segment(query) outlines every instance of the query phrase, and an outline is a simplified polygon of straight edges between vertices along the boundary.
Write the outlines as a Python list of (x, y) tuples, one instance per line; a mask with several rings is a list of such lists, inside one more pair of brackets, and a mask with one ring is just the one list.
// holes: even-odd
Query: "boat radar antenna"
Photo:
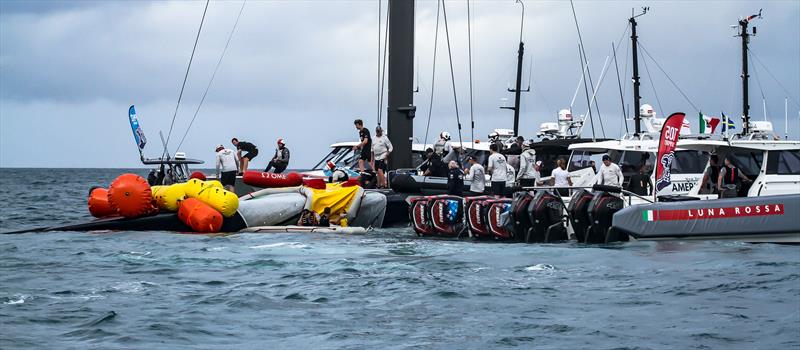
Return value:
[(751, 21), (757, 18), (761, 18), (762, 9), (760, 8), (758, 13), (744, 18), (740, 18), (738, 22), (738, 34), (734, 37), (741, 37), (742, 53), (742, 72), (741, 76), (742, 80), (742, 96), (743, 100), (742, 111), (742, 117), (743, 123), (741, 136), (747, 135), (750, 131), (749, 100), (748, 89), (749, 85), (748, 62), (748, 46), (750, 36), (755, 36), (757, 31), (755, 26), (752, 29), (752, 35), (748, 31), (748, 26)]
[(638, 46), (637, 48), (638, 38), (636, 32), (637, 23), (635, 19), (646, 14), (649, 10), (649, 7), (642, 7), (642, 12), (636, 16), (632, 8), (632, 15), (629, 20), (631, 26), (632, 54), (632, 59), (633, 73), (632, 71), (634, 108), (635, 134), (638, 137), (641, 133), (641, 126), (640, 103), (641, 96), (639, 91), (640, 83), (640, 79), (638, 69)]

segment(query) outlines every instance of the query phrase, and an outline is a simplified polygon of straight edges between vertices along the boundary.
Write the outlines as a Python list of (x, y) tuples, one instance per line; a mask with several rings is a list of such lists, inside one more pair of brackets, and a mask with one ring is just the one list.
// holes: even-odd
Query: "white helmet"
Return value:
[(653, 108), (650, 104), (645, 104), (640, 107), (639, 115), (643, 117), (655, 117), (655, 113)]
[(497, 132), (493, 132), (488, 135), (488, 136), (491, 141), (497, 141), (495, 140), (499, 139), (499, 134)]
[(449, 140), (451, 139), (451, 135), (446, 131), (442, 131), (440, 134), (440, 138), (445, 140)]

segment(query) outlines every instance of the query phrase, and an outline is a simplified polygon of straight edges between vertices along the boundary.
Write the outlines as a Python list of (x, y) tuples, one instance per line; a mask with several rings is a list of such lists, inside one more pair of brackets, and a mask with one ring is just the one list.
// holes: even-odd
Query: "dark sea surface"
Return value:
[[(500, 244), (418, 239), (409, 228), (374, 231), (360, 237), (322, 234), (243, 234), (215, 237), (164, 232), (61, 232), (0, 235), (0, 348), (75, 349), (153, 348), (402, 349), (504, 349), (800, 349), (800, 247), (730, 242), (629, 243), (605, 246)], [(106, 186), (125, 169), (0, 169), (0, 232), (90, 220), (85, 199), (91, 185)]]

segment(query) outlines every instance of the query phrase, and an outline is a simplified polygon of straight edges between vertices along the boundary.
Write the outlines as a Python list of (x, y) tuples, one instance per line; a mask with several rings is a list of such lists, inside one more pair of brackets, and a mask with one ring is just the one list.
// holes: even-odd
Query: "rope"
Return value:
[(381, 108), (382, 104), (381, 100), (382, 96), (382, 92), (380, 89), (382, 85), (381, 70), (381, 49), (382, 11), (382, 0), (378, 0), (378, 8), (377, 45), (377, 59), (376, 63), (377, 77), (377, 85), (379, 92), (377, 108), (378, 121), (378, 125), (380, 125), (381, 117)]
[(585, 78), (586, 72), (588, 65), (585, 65), (584, 57), (582, 53), (581, 44), (579, 44), (579, 58), (581, 65), (583, 77), (582, 75), (582, 79), (587, 100), (588, 109), (588, 113), (590, 120), (593, 141), (596, 138), (595, 125), (593, 121), (591, 104), (590, 100), (590, 96), (588, 91), (587, 82)]
[(686, 100), (695, 110), (696, 112), (700, 113), (700, 111), (697, 107), (679, 87), (660, 65), (657, 60), (654, 59), (642, 44), (639, 40), (639, 46), (643, 51), (656, 65), (672, 84)]
[(435, 33), (434, 44), (433, 56), (432, 73), (430, 100), (428, 112), (427, 123), (424, 141), (424, 144), (427, 145), (429, 131), (433, 105), (435, 80), (437, 49), (438, 39), (438, 35), (440, 12), (440, 3), (441, 2), (437, 1), (437, 12)]
[(462, 127), (460, 121), (458, 109), (457, 94), (456, 89), (454, 72), (450, 42), (448, 25), (446, 13), (446, 5), (443, 0), (442, 1), (442, 8), (444, 19), (444, 23), (446, 34), (447, 43), (448, 49), (448, 56), (450, 65), (451, 79), (453, 91), (454, 103), (456, 118), (458, 127), (459, 141), (463, 146), (463, 140), (461, 131)]
[(613, 42), (612, 44), (612, 48), (614, 60), (616, 74), (618, 82), (619, 93), (621, 101), (622, 113), (622, 120), (625, 126), (625, 130), (626, 134), (629, 132), (627, 122), (625, 121), (626, 117), (626, 112), (625, 108), (624, 101), (622, 86), (619, 74), (616, 52), (616, 48)]
[(748, 51), (755, 60), (762, 66), (778, 85), (782, 88), (786, 95), (786, 97), (794, 103), (799, 107), (800, 107), (800, 103), (792, 97), (791, 93), (789, 92), (787, 88), (784, 87), (781, 83), (763, 62), (759, 59), (757, 55), (748, 48)]
[(245, 5), (247, 0), (244, 0), (238, 14), (235, 22), (226, 42), (225, 46), (222, 52), (213, 72), (210, 80), (203, 94), (200, 102), (192, 118), (190, 123), (180, 141), (177, 149), (180, 149), (181, 146), (189, 132), (203, 104), (205, 99), (223, 59), (228, 48), (235, 31), (237, 27)]
[(182, 85), (179, 96), (174, 113), (166, 141), (164, 144), (164, 149), (162, 153), (161, 160), (162, 158), (161, 164), (163, 164), (163, 160), (168, 153), (168, 146), (174, 124), (180, 104), (187, 80), (188, 80), (188, 76), (199, 39), (202, 29), (207, 10), (210, 0), (207, 0), (196, 37), (193, 48)]
[(656, 98), (658, 106), (662, 116), (666, 116), (663, 111), (663, 108), (652, 78), (650, 74), (649, 69), (646, 62), (646, 58), (642, 60), (646, 73), (652, 89)]
[(472, 144), (473, 149), (474, 147), (474, 139), (475, 141), (474, 132), (475, 125), (474, 122), (473, 97), (473, 86), (472, 63), (472, 50), (471, 27), (470, 4), (470, 0), (466, 0), (467, 4), (467, 11), (468, 19), (467, 17), (468, 37), (468, 53), (469, 63), (468, 61), (469, 69), (469, 85), (470, 107), (470, 120), (471, 124), (470, 137), (470, 141)]
[(386, 61), (387, 57), (389, 24), (389, 13), (391, 7), (387, 6), (386, 15), (387, 20), (385, 26), (384, 43), (383, 62), (381, 70), (380, 85), (379, 101), (378, 112), (378, 125), (381, 126), (382, 116), (382, 110), (385, 82)]
[[(580, 44), (579, 48), (580, 48), (582, 55), (582, 59), (586, 62), (587, 70), (587, 78), (588, 76), (590, 86), (594, 89), (594, 85), (590, 70), (588, 68), (588, 60), (582, 40), (582, 35), (578, 23), (576, 12), (574, 8), (573, 0), (570, 0), (570, 4), (572, 9), (574, 20), (579, 38)], [(599, 107), (597, 100), (594, 101), (594, 102), (603, 135), (605, 137), (604, 127), (600, 112)], [(590, 112), (590, 119), (593, 125), (593, 121), (591, 113), (591, 105), (589, 106)], [(587, 91), (587, 99), (589, 99), (588, 95)]]
[(766, 122), (767, 118), (767, 112), (766, 107), (765, 96), (763, 88), (761, 84), (759, 76), (756, 68), (754, 64), (753, 67), (753, 71), (761, 94), (763, 107), (764, 119)]

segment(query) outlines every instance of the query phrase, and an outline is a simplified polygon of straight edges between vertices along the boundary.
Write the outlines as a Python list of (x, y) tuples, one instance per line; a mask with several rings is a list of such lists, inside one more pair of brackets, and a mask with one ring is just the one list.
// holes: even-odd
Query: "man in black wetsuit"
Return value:
[(438, 154), (434, 152), (430, 152), (428, 159), (428, 165), (423, 174), (425, 176), (444, 177), (448, 177), (448, 171), (447, 167), (443, 162)]
[(628, 188), (629, 191), (637, 194), (643, 196), (650, 195), (653, 188), (651, 179), (650, 178), (650, 173), (648, 165), (641, 165), (639, 172), (636, 174), (632, 175), (629, 181)]
[[(241, 165), (240, 174), (241, 174), (247, 171), (249, 162), (253, 160), (258, 154), (258, 149), (254, 144), (244, 141), (240, 141), (236, 138), (232, 138), (231, 143), (236, 147), (237, 151), (237, 155), (240, 160), (240, 167)], [(242, 156), (242, 151), (247, 152)]]
[(450, 161), (448, 165), (449, 169), (448, 176), (448, 190), (447, 194), (459, 196), (463, 196), (464, 177), (464, 173), (455, 161)]
[(361, 119), (356, 119), (354, 122), (355, 128), (359, 131), (359, 135), (360, 143), (353, 147), (353, 151), (360, 149), (360, 156), (358, 161), (360, 173), (365, 171), (365, 163), (369, 163), (371, 161), (372, 149), (372, 140), (368, 128), (365, 128)]

